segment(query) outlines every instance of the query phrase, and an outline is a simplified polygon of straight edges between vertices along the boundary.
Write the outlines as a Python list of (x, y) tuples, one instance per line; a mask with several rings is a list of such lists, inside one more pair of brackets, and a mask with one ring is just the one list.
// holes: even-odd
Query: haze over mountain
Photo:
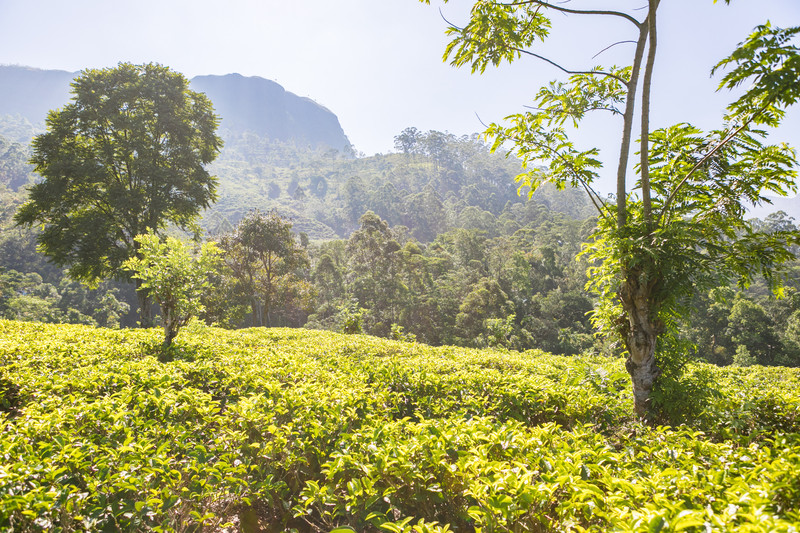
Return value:
[(293, 140), (315, 146), (325, 145), (336, 150), (350, 150), (350, 144), (335, 114), (323, 106), (308, 98), (300, 97), (286, 90), (278, 83), (259, 77), (246, 77), (239, 74), (197, 76), (191, 80), (192, 89), (206, 93), (213, 103), (218, 114), (223, 118), (221, 128), (237, 133), (252, 132), (260, 136), (283, 141)]
[(43, 122), (49, 110), (62, 106), (69, 100), (70, 83), (76, 74), (60, 70), (43, 70), (20, 66), (0, 66), (0, 115), (20, 115), (34, 124)]
[[(220, 133), (227, 140), (226, 153), (250, 145), (245, 151), (253, 151), (253, 141), (245, 134), (252, 134), (259, 139), (255, 144), (276, 141), (293, 145), (300, 149), (333, 149), (347, 156), (352, 152), (352, 147), (335, 114), (309, 98), (301, 97), (286, 90), (276, 82), (259, 77), (246, 77), (238, 74), (196, 76), (190, 80), (192, 89), (208, 94), (222, 120)], [(3, 182), (14, 189), (26, 182), (29, 168), (22, 163), (28, 156), (15, 156), (35, 134), (43, 131), (45, 118), (48, 111), (65, 105), (70, 99), (70, 83), (78, 73), (59, 70), (45, 70), (22, 66), (0, 66), (0, 134), (7, 139), (0, 146), (0, 165), (5, 175)], [(750, 216), (762, 218), (781, 209), (796, 219), (800, 219), (800, 197), (775, 199), (773, 204), (750, 208)], [(250, 172), (262, 172), (273, 164), (256, 163), (253, 153), (242, 157), (249, 159), (248, 168), (215, 168), (224, 184), (234, 181), (241, 183)], [(297, 172), (281, 177), (284, 195), (293, 196), (297, 183)], [(316, 230), (310, 227), (303, 227), (312, 235), (330, 237), (343, 231)], [(332, 190), (337, 188), (336, 179), (327, 177)], [(243, 195), (252, 199), (251, 191), (244, 189)], [(305, 217), (297, 213), (298, 226)], [(236, 220), (242, 215), (241, 209), (237, 209)], [(7, 141), (21, 143), (14, 147)], [(261, 208), (276, 207), (272, 203)], [(265, 145), (257, 150), (271, 149)], [(304, 184), (307, 190), (311, 182)]]
[(789, 197), (778, 197), (770, 196), (772, 204), (765, 204), (748, 209), (748, 213), (750, 217), (764, 219), (769, 215), (778, 211), (782, 211), (792, 217), (797, 221), (800, 221), (800, 195)]
[[(352, 149), (335, 113), (310, 99), (297, 96), (273, 81), (258, 77), (246, 77), (239, 74), (222, 75), (197, 76), (190, 81), (192, 89), (206, 93), (212, 101), (222, 120), (221, 128), (223, 135), (238, 135), (249, 132), (274, 140), (296, 143), (300, 146), (326, 147), (345, 152)], [(77, 74), (59, 70), (44, 70), (21, 66), (0, 66), (0, 115), (18, 117), (28, 121), (36, 129), (42, 128), (48, 111), (65, 105), (70, 99), (70, 83)], [(14, 140), (25, 141), (19, 134)]]

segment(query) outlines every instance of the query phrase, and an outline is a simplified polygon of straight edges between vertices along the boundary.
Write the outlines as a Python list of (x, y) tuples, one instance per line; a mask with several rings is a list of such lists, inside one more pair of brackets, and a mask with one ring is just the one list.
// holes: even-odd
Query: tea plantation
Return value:
[(443, 348), (307, 330), (263, 329), (229, 331), (192, 324), (179, 335), (176, 348), (163, 357), (160, 330), (108, 330), (77, 326), (0, 321), (0, 531), (367, 531), (371, 532), (508, 531), (797, 531), (800, 527), (800, 373), (797, 369), (692, 366), (684, 392), (674, 395), (674, 426), (644, 425), (633, 419), (628, 377), (621, 360)]

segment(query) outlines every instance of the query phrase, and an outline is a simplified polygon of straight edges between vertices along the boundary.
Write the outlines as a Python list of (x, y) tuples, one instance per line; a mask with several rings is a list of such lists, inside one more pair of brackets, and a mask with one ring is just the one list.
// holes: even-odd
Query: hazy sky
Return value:
[[(238, 73), (272, 79), (298, 95), (310, 97), (335, 112), (355, 148), (367, 154), (393, 151), (393, 137), (408, 126), (465, 134), (483, 130), (479, 118), (488, 123), (523, 109), (540, 86), (559, 75), (555, 69), (529, 58), (479, 76), (443, 63), (446, 25), (438, 9), (453, 23), (464, 23), (468, 1), (452, 0), (448, 5), (435, 0), (428, 6), (412, 0), (77, 0), (0, 0), (0, 63), (74, 71), (90, 67), (109, 67), (121, 61), (162, 63), (187, 75)], [(685, 120), (706, 128), (719, 125), (719, 116), (732, 95), (713, 93), (717, 83), (709, 78), (709, 68), (733, 49), (754, 26), (769, 19), (778, 26), (800, 25), (800, 0), (733, 0), (730, 6), (708, 0), (666, 0), (660, 11), (659, 52), (654, 91), (654, 121), (656, 126)], [(546, 52), (574, 69), (599, 64), (629, 64), (633, 45), (620, 45), (594, 59), (596, 53), (616, 41), (634, 38), (631, 24), (576, 16), (558, 16)], [(612, 161), (619, 129), (618, 121), (594, 120), (582, 130), (581, 140), (611, 152), (604, 159)], [(573, 0), (571, 6), (612, 6), (640, 15), (644, 0)], [(800, 109), (794, 109), (777, 137), (800, 147)], [(614, 174), (611, 163), (605, 172)]]

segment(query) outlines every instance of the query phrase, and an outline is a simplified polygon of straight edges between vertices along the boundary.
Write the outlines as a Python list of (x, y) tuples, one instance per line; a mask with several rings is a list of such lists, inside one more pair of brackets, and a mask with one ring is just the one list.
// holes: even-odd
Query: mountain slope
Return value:
[[(287, 91), (277, 83), (258, 77), (246, 77), (239, 74), (229, 74), (222, 76), (199, 76), (190, 80), (192, 89), (206, 93), (213, 102), (215, 109), (222, 119), (222, 126), (226, 135), (239, 135), (249, 132), (276, 141), (296, 143), (300, 146), (325, 147), (343, 151), (350, 151), (350, 144), (335, 114), (309, 98), (303, 98)], [(70, 83), (77, 73), (55, 70), (44, 70), (21, 66), (0, 66), (0, 116), (20, 118), (41, 129), (49, 110), (61, 107), (70, 100)], [(15, 123), (15, 134), (2, 130), (6, 135), (16, 141), (27, 141), (33, 136), (33, 128), (20, 127)]]
[(273, 140), (288, 141), (294, 140), (300, 144), (318, 147), (322, 145), (338, 150), (349, 150), (350, 144), (334, 113), (308, 98), (303, 98), (285, 90), (281, 85), (261, 77), (246, 77), (239, 74), (229, 74), (223, 76), (211, 75), (194, 77), (190, 82), (193, 89), (207, 94), (214, 104), (217, 112), (222, 118), (222, 129), (237, 133), (250, 132)]
[(64, 105), (69, 100), (70, 83), (76, 74), (70, 72), (58, 70), (44, 70), (21, 66), (0, 66), (0, 115), (21, 115), (35, 124), (42, 123), (46, 117), (48, 111)]

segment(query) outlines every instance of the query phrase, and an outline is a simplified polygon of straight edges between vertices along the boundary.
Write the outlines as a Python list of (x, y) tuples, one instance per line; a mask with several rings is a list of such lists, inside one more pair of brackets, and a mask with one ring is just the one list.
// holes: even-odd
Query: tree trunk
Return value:
[(251, 303), (252, 323), (253, 327), (259, 327), (263, 326), (262, 313), (262, 307), (259, 301), (256, 296), (251, 296)]
[(139, 326), (142, 328), (147, 328), (152, 327), (153, 323), (152, 314), (152, 303), (147, 290), (141, 287), (142, 281), (139, 279), (135, 279), (135, 284), (139, 310)]
[(617, 170), (617, 226), (622, 229), (627, 223), (627, 191), (626, 176), (631, 144), (631, 140), (635, 109), (636, 93), (649, 27), (646, 20), (641, 25), (631, 73), (631, 77), (627, 85), (626, 107), (623, 116), (623, 130), (621, 140), (619, 159)]
[(640, 272), (628, 272), (620, 290), (619, 296), (628, 320), (627, 331), (625, 341), (629, 356), (626, 362), (626, 368), (632, 379), (635, 411), (639, 416), (646, 416), (650, 409), (652, 390), (655, 382), (662, 373), (656, 362), (655, 353), (657, 338), (662, 329), (659, 323), (653, 317), (651, 306), (652, 297), (651, 292), (651, 287), (641, 282), (642, 278)]
[(640, 150), (640, 167), (643, 217), (648, 229), (652, 229), (652, 212), (649, 167), (649, 139), (650, 127), (649, 120), (652, 79), (657, 46), (657, 36), (656, 13), (660, 0), (649, 0), (649, 13), (646, 21), (648, 25), (649, 41), (648, 53), (642, 85), (641, 115)]
[(169, 348), (172, 344), (177, 335), (177, 331), (176, 328), (169, 327), (165, 325), (164, 327), (165, 337), (163, 343), (163, 348)]
[(168, 348), (170, 346), (177, 335), (180, 328), (180, 324), (174, 306), (168, 305), (160, 301), (164, 333), (164, 340), (163, 344), (164, 348)]

